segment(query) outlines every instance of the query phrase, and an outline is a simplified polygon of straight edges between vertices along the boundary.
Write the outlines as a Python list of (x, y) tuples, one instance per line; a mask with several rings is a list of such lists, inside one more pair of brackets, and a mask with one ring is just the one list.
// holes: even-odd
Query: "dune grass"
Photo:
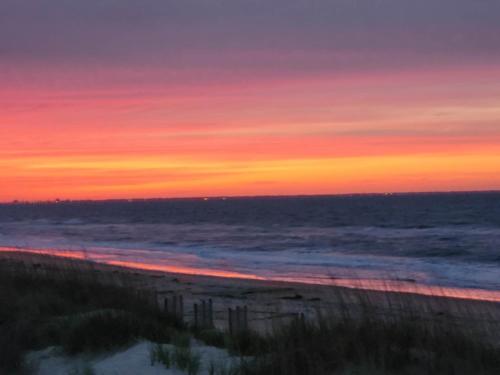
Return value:
[(241, 373), (248, 374), (286, 374), (290, 375), (355, 374), (443, 374), (451, 375), (482, 374), (500, 374), (500, 350), (492, 344), (470, 336), (459, 330), (447, 326), (433, 327), (418, 321), (389, 321), (375, 320), (370, 318), (342, 319), (323, 317), (318, 321), (308, 323), (297, 321), (288, 326), (276, 331), (265, 340), (264, 345), (260, 344), (260, 350), (254, 354), (254, 360), (250, 366), (243, 366)]
[(96, 278), (92, 271), (75, 268), (69, 269), (55, 269), (48, 273), (41, 273), (31, 265), (9, 262), (0, 266), (0, 373), (12, 374), (26, 372), (23, 368), (23, 356), (29, 350), (41, 349), (50, 346), (59, 346), (68, 354), (104, 351), (127, 345), (139, 339), (155, 341), (169, 342), (176, 331), (184, 329), (182, 324), (174, 318), (161, 313), (148, 295), (130, 287), (116, 275), (106, 282)]
[(166, 369), (175, 368), (185, 372), (189, 375), (196, 375), (199, 373), (201, 364), (201, 357), (199, 354), (192, 350), (190, 343), (187, 344), (179, 343), (174, 340), (172, 349), (163, 344), (158, 343), (150, 348), (150, 362), (152, 366), (158, 363), (162, 364)]
[[(403, 302), (398, 305), (398, 312), (383, 318), (366, 293), (360, 291), (360, 299), (354, 309), (351, 303), (340, 303), (334, 310), (317, 314), (316, 318), (294, 320), (289, 324), (278, 326), (272, 333), (260, 334), (249, 331), (231, 335), (218, 329), (200, 330), (191, 329), (174, 318), (161, 312), (148, 294), (132, 287), (123, 276), (109, 272), (104, 277), (97, 277), (94, 270), (86, 268), (56, 269), (41, 273), (34, 264), (0, 262), (0, 374), (12, 374), (28, 372), (23, 366), (23, 356), (27, 351), (53, 346), (61, 347), (68, 355), (90, 352), (107, 351), (128, 345), (137, 340), (144, 339), (159, 344), (152, 349), (150, 360), (183, 369), (188, 373), (197, 374), (200, 370), (200, 361), (190, 347), (191, 338), (195, 338), (209, 345), (223, 348), (240, 359), (239, 365), (228, 367), (212, 363), (208, 371), (213, 374), (254, 375), (401, 374), (500, 375), (500, 349), (497, 343), (476, 333), (467, 326), (457, 326), (453, 321), (445, 319), (431, 320), (416, 309), (419, 301), (412, 301), (406, 307), (406, 313), (400, 313)], [(172, 343), (170, 351), (160, 345)]]

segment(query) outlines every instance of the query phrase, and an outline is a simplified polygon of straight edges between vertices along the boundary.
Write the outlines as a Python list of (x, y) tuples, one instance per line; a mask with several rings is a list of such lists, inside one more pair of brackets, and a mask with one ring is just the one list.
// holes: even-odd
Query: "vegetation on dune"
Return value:
[(31, 266), (9, 262), (0, 266), (0, 354), (0, 373), (10, 373), (23, 372), (23, 357), (26, 352), (51, 346), (59, 346), (70, 355), (79, 353), (104, 351), (129, 344), (138, 339), (145, 339), (153, 341), (169, 342), (176, 331), (183, 328), (182, 324), (173, 317), (161, 313), (158, 308), (151, 303), (147, 295), (127, 286), (117, 275), (107, 282), (97, 281), (91, 270), (85, 269), (55, 269), (48, 273), (42, 273)]
[(187, 343), (185, 340), (179, 341), (174, 338), (173, 343), (173, 348), (169, 349), (166, 345), (158, 343), (150, 348), (150, 359), (151, 365), (158, 363), (162, 364), (167, 369), (176, 368), (185, 372), (189, 375), (196, 375), (199, 373), (201, 364), (201, 356), (192, 350), (190, 343), (190, 336), (187, 336), (188, 340)]
[(257, 355), (252, 367), (245, 372), (249, 374), (286, 374), (291, 375), (314, 374), (318, 375), (351, 373), (356, 374), (489, 374), (500, 374), (500, 350), (484, 342), (476, 340), (450, 327), (430, 328), (421, 322), (394, 321), (388, 322), (368, 318), (336, 320), (324, 317), (319, 322), (305, 323), (298, 321), (276, 332), (266, 340), (266, 344)]
[(500, 373), (500, 348), (489, 341), (478, 337), (470, 330), (465, 330), (444, 321), (434, 322), (419, 318), (418, 313), (396, 314), (389, 319), (382, 319), (374, 311), (367, 299), (355, 312), (346, 303), (330, 314), (319, 314), (316, 320), (298, 319), (264, 336), (248, 331), (233, 335), (214, 329), (197, 330), (187, 327), (173, 317), (162, 313), (145, 293), (139, 293), (116, 274), (106, 282), (96, 281), (94, 271), (87, 269), (55, 270), (44, 273), (29, 265), (0, 262), (0, 373), (14, 374), (29, 370), (23, 368), (23, 356), (27, 351), (57, 345), (70, 355), (86, 352), (105, 351), (130, 344), (139, 339), (154, 341), (150, 354), (151, 364), (160, 363), (168, 368), (176, 367), (190, 374), (199, 374), (201, 364), (200, 357), (190, 345), (193, 338), (212, 346), (223, 348), (240, 360), (237, 365), (211, 362), (206, 370), (209, 374), (257, 375), (398, 374), (495, 375)]

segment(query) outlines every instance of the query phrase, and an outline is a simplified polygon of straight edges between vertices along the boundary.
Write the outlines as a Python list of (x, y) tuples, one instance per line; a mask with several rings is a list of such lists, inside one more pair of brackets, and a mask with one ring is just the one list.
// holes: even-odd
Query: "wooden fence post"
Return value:
[(179, 319), (182, 321), (183, 321), (184, 315), (184, 303), (183, 296), (181, 295), (178, 297), (179, 307), (178, 311), (179, 315)]
[(242, 318), (241, 310), (239, 306), (237, 306), (236, 309), (236, 331), (238, 334), (241, 330), (242, 320), (241, 318)]
[(229, 331), (231, 335), (233, 334), (234, 330), (233, 314), (233, 310), (230, 308), (228, 308), (228, 319)]
[(208, 307), (209, 307), (208, 315), (209, 323), (209, 328), (214, 328), (214, 324), (213, 309), (213, 303), (212, 299), (209, 299)]
[(242, 327), (244, 331), (248, 330), (248, 307), (245, 305), (243, 309), (243, 323)]
[(184, 300), (182, 295), (174, 295), (171, 297), (167, 297), (164, 299), (163, 306), (163, 312), (166, 314), (171, 315), (182, 320), (184, 319)]
[(159, 309), (158, 290), (154, 290), (153, 295), (153, 302), (155, 309)]
[(228, 322), (229, 330), (230, 334), (235, 334), (243, 332), (249, 330), (248, 317), (248, 306), (239, 307), (241, 306), (236, 306), (236, 309), (228, 308)]
[(173, 308), (172, 313), (176, 318), (177, 316), (177, 295), (174, 295), (173, 298)]

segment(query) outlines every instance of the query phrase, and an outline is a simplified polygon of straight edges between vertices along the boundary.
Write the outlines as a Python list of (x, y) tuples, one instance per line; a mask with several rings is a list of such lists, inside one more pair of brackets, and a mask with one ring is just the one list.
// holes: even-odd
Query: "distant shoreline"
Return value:
[(500, 194), (500, 189), (494, 189), (492, 190), (466, 190), (418, 191), (374, 192), (318, 194), (279, 195), (217, 195), (195, 196), (167, 197), (155, 197), (139, 198), (141, 197), (105, 198), (102, 199), (96, 198), (85, 199), (57, 198), (42, 200), (0, 200), (0, 205), (20, 205), (43, 204), (78, 203), (84, 203), (123, 202), (161, 201), (194, 201), (238, 199), (263, 199), (312, 198), (359, 197), (400, 196), (423, 195), (449, 195), (472, 194)]

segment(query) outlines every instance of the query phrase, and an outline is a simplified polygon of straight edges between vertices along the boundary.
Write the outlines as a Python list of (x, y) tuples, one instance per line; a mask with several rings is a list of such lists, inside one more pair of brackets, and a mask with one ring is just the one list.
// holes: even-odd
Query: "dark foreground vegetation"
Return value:
[[(200, 371), (198, 359), (189, 352), (189, 337), (195, 337), (209, 345), (224, 348), (241, 360), (229, 368), (214, 365), (208, 372), (214, 375), (260, 375), (395, 374), (500, 375), (500, 349), (493, 341), (479, 337), (473, 331), (442, 322), (438, 323), (420, 319), (417, 314), (406, 314), (383, 319), (371, 313), (370, 306), (364, 306), (362, 314), (351, 314), (347, 307), (312, 321), (298, 319), (268, 335), (245, 332), (231, 336), (227, 333), (215, 330), (194, 331), (172, 317), (162, 313), (146, 291), (137, 290), (122, 277), (109, 272), (110, 277), (106, 280), (94, 278), (92, 270), (75, 267), (42, 272), (33, 264), (0, 261), (0, 374), (22, 374), (31, 371), (22, 360), (28, 351), (57, 345), (68, 355), (92, 352), (101, 352), (124, 347), (142, 339), (160, 343), (152, 349), (151, 360), (169, 365), (174, 362), (184, 366), (187, 372), (195, 375)], [(177, 349), (171, 353), (159, 344), (174, 343)]]
[(140, 338), (156, 341), (167, 342), (183, 326), (173, 318), (163, 314), (151, 305), (148, 293), (134, 289), (127, 285), (125, 279), (113, 275), (104, 283), (102, 279), (97, 282), (90, 270), (77, 268), (53, 270), (46, 272), (38, 271), (37, 266), (8, 262), (1, 262), (0, 273), (0, 374), (13, 374), (30, 370), (23, 367), (23, 357), (27, 350), (41, 349), (50, 346), (59, 346), (68, 354), (103, 351), (125, 346)]

